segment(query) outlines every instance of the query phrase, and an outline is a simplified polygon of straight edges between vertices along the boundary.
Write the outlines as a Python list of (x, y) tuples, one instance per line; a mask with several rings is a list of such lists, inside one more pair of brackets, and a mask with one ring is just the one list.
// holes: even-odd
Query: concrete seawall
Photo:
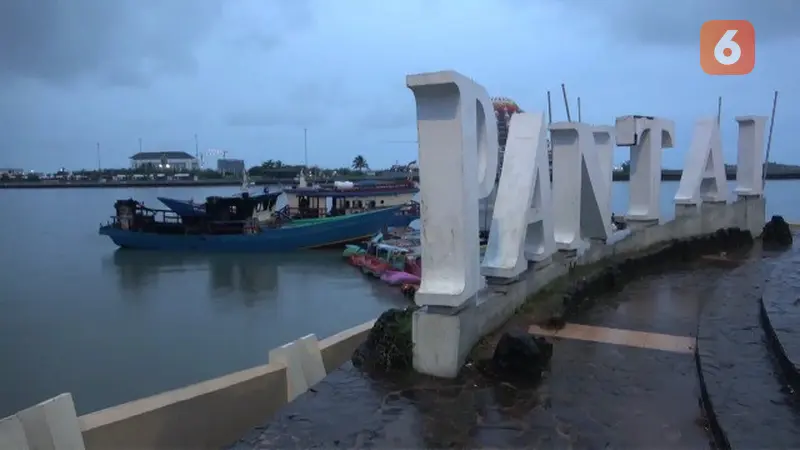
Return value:
[[(77, 417), (71, 394), (64, 394), (0, 421), (0, 448), (39, 450), (44, 448), (102, 450), (112, 448), (130, 448), (160, 450), (180, 448), (205, 449), (219, 448), (235, 440), (245, 432), (267, 421), (276, 411), (320, 381), (328, 374), (350, 359), (353, 351), (366, 337), (374, 322), (370, 321), (319, 341), (312, 334), (269, 352), (268, 364)], [(559, 252), (548, 265), (532, 267), (515, 283), (489, 286), (487, 300), (452, 315), (420, 314), (416, 316), (415, 330), (437, 327), (440, 332), (459, 330), (459, 334), (447, 337), (459, 340), (459, 354), (448, 353), (446, 348), (431, 350), (451, 359), (450, 365), (457, 367), (478, 339), (501, 325), (530, 297), (567, 272), (570, 266), (596, 264), (608, 259), (628, 257), (673, 241), (711, 233), (720, 228), (738, 227), (758, 235), (764, 223), (765, 200), (761, 198), (742, 198), (731, 204), (703, 204), (701, 209), (679, 210), (676, 219), (665, 223), (619, 233), (615, 242), (592, 245), (580, 252)], [(42, 446), (43, 440), (56, 443), (55, 447)]]
[[(414, 314), (414, 341), (418, 349), (415, 364), (440, 372), (441, 376), (453, 376), (459, 369), (470, 350), (480, 337), (490, 333), (511, 317), (522, 304), (555, 280), (567, 274), (570, 266), (596, 264), (606, 259), (623, 258), (678, 240), (709, 234), (721, 228), (737, 228), (750, 231), (754, 236), (758, 236), (765, 223), (765, 199), (742, 197), (732, 203), (704, 203), (701, 208), (676, 206), (676, 218), (664, 223), (616, 233), (613, 240), (605, 242), (594, 242), (579, 252), (557, 252), (549, 262), (532, 264), (525, 273), (512, 283), (504, 284), (489, 284), (482, 295), (485, 300), (468, 305), (454, 313), (438, 313), (437, 308), (424, 308)], [(459, 343), (456, 350), (452, 345), (454, 341)], [(422, 342), (427, 343), (424, 347), (417, 345)]]

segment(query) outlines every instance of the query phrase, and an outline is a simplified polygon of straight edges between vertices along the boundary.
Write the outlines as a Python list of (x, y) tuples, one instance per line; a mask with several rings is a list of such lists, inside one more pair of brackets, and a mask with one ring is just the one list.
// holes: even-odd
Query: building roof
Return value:
[(168, 159), (189, 159), (193, 160), (196, 158), (191, 155), (185, 152), (181, 151), (166, 151), (162, 152), (141, 152), (134, 155), (129, 159), (136, 160), (159, 160), (165, 157)]

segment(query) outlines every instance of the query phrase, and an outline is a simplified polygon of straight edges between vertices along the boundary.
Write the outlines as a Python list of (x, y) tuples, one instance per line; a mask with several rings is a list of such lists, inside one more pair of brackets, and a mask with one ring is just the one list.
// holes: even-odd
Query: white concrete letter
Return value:
[(737, 185), (734, 192), (740, 196), (763, 196), (763, 186), (762, 182), (763, 172), (765, 126), (768, 116), (743, 116), (735, 118), (739, 126), (737, 164)]
[(480, 272), (486, 276), (508, 279), (518, 276), (528, 268), (528, 260), (541, 261), (550, 257), (555, 250), (545, 125), (543, 113), (518, 113), (511, 117), (503, 167), (494, 208), (491, 229), (487, 248)]
[(691, 145), (687, 153), (679, 187), (674, 198), (675, 204), (686, 205), (698, 205), (702, 202), (727, 202), (726, 177), (719, 126), (715, 117), (709, 117), (698, 120), (695, 125)]
[[(605, 222), (605, 239), (613, 233), (613, 227), (610, 219), (612, 212), (612, 205), (611, 201), (612, 197), (613, 173), (613, 156), (615, 144), (614, 139), (614, 127), (608, 126), (593, 126), (594, 146), (594, 151), (596, 155), (598, 167), (602, 170), (600, 178), (604, 184), (599, 184), (593, 189), (597, 194), (598, 202), (601, 202), (601, 210), (606, 218), (608, 216)], [(593, 238), (600, 238), (597, 236), (587, 236)]]
[(629, 183), (630, 201), (627, 219), (631, 221), (658, 221), (660, 217), (659, 196), (660, 197), (662, 148), (673, 148), (674, 122), (666, 119), (643, 116), (623, 116), (616, 119), (615, 133), (617, 146), (630, 146), (630, 179)]
[(419, 157), (422, 212), (422, 278), (420, 288), (415, 297), (416, 304), (457, 307), (471, 299), (485, 285), (480, 273), (478, 230), (478, 199), (491, 194), (497, 171), (497, 132), (493, 107), (486, 89), (470, 79), (453, 70), (407, 76), (407, 85), (413, 92), (416, 100), (419, 141)]
[[(610, 188), (611, 167), (602, 167), (596, 143), (599, 138), (602, 142), (602, 130), (598, 136), (595, 128), (583, 123), (567, 122), (558, 122), (550, 126), (553, 151), (553, 203), (559, 207), (554, 209), (556, 242), (560, 249), (577, 249), (583, 237), (606, 239), (611, 233), (610, 200), (607, 193)], [(608, 142), (603, 150), (603, 165), (609, 162), (607, 153), (614, 150), (610, 145), (610, 134), (606, 130), (605, 138)]]

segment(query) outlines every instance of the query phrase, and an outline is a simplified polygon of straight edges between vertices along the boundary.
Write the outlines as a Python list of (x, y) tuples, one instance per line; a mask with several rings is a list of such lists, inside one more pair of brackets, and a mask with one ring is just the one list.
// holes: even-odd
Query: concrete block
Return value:
[(318, 339), (314, 334), (309, 334), (297, 340), (297, 343), (302, 346), (302, 370), (308, 386), (310, 387), (318, 383), (324, 379), (327, 374), (325, 368)]
[(303, 355), (306, 351), (303, 344), (299, 344), (295, 341), (269, 351), (269, 364), (275, 363), (284, 365), (286, 368), (287, 390), (287, 401), (291, 401), (308, 390), (308, 383), (303, 372)]
[(0, 420), (0, 449), (5, 450), (30, 450), (22, 423), (18, 417), (13, 415)]
[(443, 378), (455, 378), (474, 342), (469, 342), (470, 338), (477, 340), (478, 334), (471, 319), (474, 312), (474, 307), (468, 307), (452, 314), (442, 314), (423, 308), (414, 312), (412, 319), (412, 339), (414, 343), (413, 366), (419, 372)]
[(309, 334), (295, 341), (288, 343), (269, 352), (269, 362), (282, 364), (286, 366), (287, 378), (287, 400), (291, 401), (308, 390), (312, 386), (325, 378), (326, 373), (318, 340), (315, 335)]
[(85, 450), (81, 429), (75, 409), (71, 394), (65, 393), (17, 413), (24, 430), (30, 450)]

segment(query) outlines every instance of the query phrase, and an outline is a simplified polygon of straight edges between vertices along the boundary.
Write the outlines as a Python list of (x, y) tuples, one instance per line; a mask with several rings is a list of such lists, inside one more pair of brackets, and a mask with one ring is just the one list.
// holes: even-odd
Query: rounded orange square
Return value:
[(713, 20), (703, 23), (700, 32), (700, 63), (704, 72), (711, 75), (742, 75), (749, 74), (755, 66), (755, 31), (751, 22), (744, 20)]

